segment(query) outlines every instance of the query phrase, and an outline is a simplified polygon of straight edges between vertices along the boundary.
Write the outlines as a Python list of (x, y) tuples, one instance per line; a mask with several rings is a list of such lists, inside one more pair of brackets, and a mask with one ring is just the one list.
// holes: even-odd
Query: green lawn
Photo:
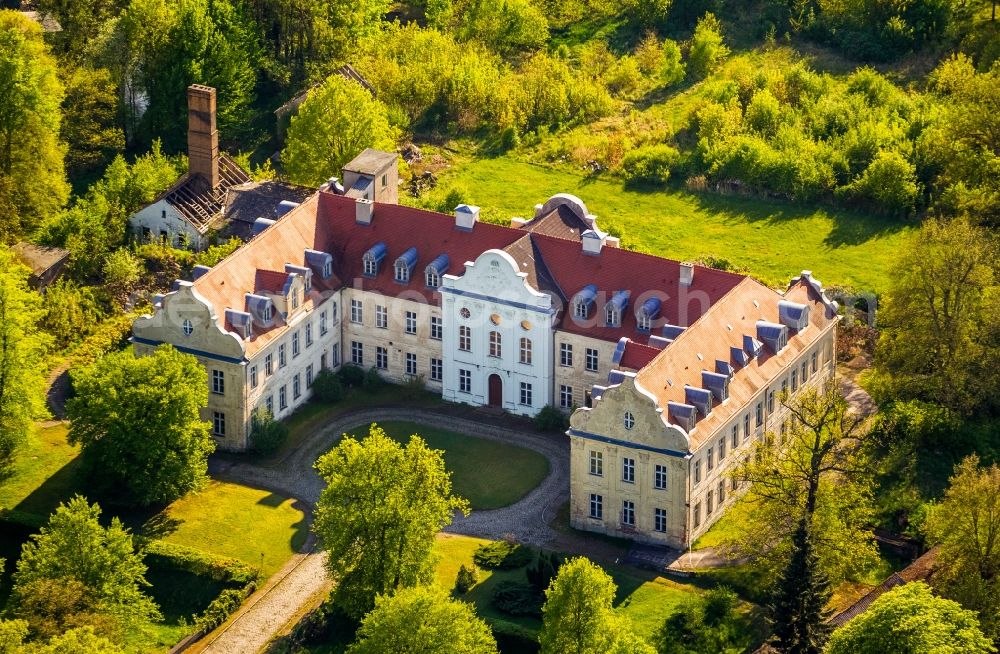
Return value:
[[(619, 612), (629, 617), (640, 635), (649, 639), (657, 631), (667, 617), (675, 612), (682, 603), (703, 590), (694, 584), (681, 583), (629, 567), (613, 565), (603, 565), (604, 569), (613, 577), (618, 587), (615, 605)], [(476, 605), (477, 614), (491, 621), (502, 621), (511, 622), (535, 631), (541, 627), (540, 620), (532, 618), (516, 618), (500, 612), (491, 605), (492, 591), (495, 585), (505, 579), (524, 580), (524, 568), (506, 571), (479, 570), (479, 583), (464, 597)], [(441, 557), (436, 570), (438, 584), (449, 590), (453, 589), (458, 569), (461, 564), (471, 565), (473, 551), (488, 540), (450, 534), (439, 534), (434, 551)]]
[(16, 460), (8, 477), (0, 480), (0, 508), (17, 510), (45, 519), (61, 501), (65, 500), (76, 490), (75, 475), (79, 462), (77, 458), (80, 448), (67, 444), (68, 427), (67, 423), (58, 423), (48, 427), (39, 427), (16, 456)]
[(282, 567), (287, 560), (302, 547), (308, 532), (304, 510), (291, 499), (266, 491), (233, 484), (212, 481), (201, 491), (178, 500), (147, 523), (146, 531), (165, 541), (195, 548), (218, 555), (240, 559), (254, 566), (260, 566), (263, 557), (262, 571), (268, 577)]
[[(548, 461), (541, 454), (525, 448), (470, 436), (416, 423), (387, 421), (379, 424), (391, 438), (401, 443), (407, 442), (412, 434), (420, 434), (432, 449), (443, 450), (446, 467), (452, 474), (453, 489), (456, 494), (469, 500), (472, 508), (481, 510), (498, 508), (513, 504), (538, 485), (549, 473)], [(368, 425), (363, 425), (349, 431), (356, 435), (367, 435)]]
[(504, 219), (515, 216), (531, 217), (534, 205), (561, 191), (578, 195), (598, 218), (598, 225), (621, 230), (624, 244), (665, 257), (684, 260), (711, 256), (726, 259), (771, 284), (783, 284), (806, 268), (826, 285), (844, 285), (864, 289), (883, 290), (887, 283), (891, 261), (910, 231), (882, 217), (828, 208), (801, 207), (792, 204), (671, 190), (654, 192), (626, 189), (618, 179), (587, 176), (581, 172), (532, 163), (509, 157), (460, 161), (440, 174), (440, 181), (431, 199), (439, 200), (454, 184), (468, 190), (468, 200), (483, 207), (484, 215)]

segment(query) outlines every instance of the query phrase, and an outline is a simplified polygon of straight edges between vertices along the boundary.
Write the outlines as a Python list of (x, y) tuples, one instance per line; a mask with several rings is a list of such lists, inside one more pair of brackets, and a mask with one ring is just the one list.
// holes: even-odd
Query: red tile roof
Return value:
[(259, 270), (256, 272), (254, 288), (247, 292), (253, 292), (266, 291), (277, 294), (282, 293), (288, 280), (289, 273), (269, 270)]
[[(573, 319), (571, 307), (563, 305), (559, 329), (616, 343), (623, 335), (645, 341), (649, 336), (636, 328), (635, 308), (653, 294), (663, 301), (657, 326), (665, 322), (689, 326), (744, 279), (741, 275), (695, 266), (693, 286), (680, 288), (680, 263), (642, 253), (607, 247), (598, 255), (583, 254), (581, 241), (479, 222), (468, 232), (456, 228), (453, 216), (400, 205), (376, 203), (371, 225), (356, 224), (354, 199), (319, 191), (194, 282), (196, 289), (214, 305), (221, 325), (226, 308), (244, 310), (244, 294), (276, 283), (272, 271), (283, 271), (286, 263), (303, 267), (306, 248), (331, 253), (334, 261), (334, 279), (324, 281), (314, 274), (313, 299), (343, 285), (394, 296), (404, 293), (438, 305), (440, 293), (424, 286), (424, 268), (436, 257), (446, 252), (450, 259), (448, 274), (464, 274), (464, 264), (490, 249), (508, 249), (532, 281), (559, 297), (557, 307), (591, 283), (598, 288), (598, 296), (589, 322)], [(619, 327), (604, 327), (603, 303), (619, 290), (628, 290), (632, 295)], [(394, 261), (412, 246), (418, 255), (408, 284), (394, 281)], [(363, 254), (380, 242), (388, 250), (373, 278), (363, 276)], [(249, 356), (282, 329), (281, 322), (265, 332), (256, 332), (246, 347)], [(552, 213), (552, 221), (564, 222), (562, 207)]]
[(661, 351), (657, 348), (630, 340), (626, 344), (619, 366), (619, 367), (637, 371), (641, 369), (651, 362)]

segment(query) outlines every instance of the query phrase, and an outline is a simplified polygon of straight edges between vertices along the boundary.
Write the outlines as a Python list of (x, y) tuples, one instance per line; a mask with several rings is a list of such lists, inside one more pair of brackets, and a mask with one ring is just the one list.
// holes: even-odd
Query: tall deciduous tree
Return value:
[(291, 121), (282, 160), (289, 178), (296, 183), (317, 186), (333, 175), (339, 175), (343, 166), (366, 147), (394, 150), (395, 130), (390, 126), (385, 106), (357, 83), (335, 73), (320, 86), (312, 90)]
[(978, 611), (983, 630), (995, 640), (1000, 640), (1000, 466), (980, 467), (978, 456), (969, 456), (957, 466), (943, 501), (931, 510), (925, 527), (929, 540), (940, 545), (939, 570), (933, 579), (934, 586), (946, 596), (958, 601), (965, 607)]
[(0, 10), (0, 216), (0, 240), (14, 240), (33, 228), (42, 217), (55, 213), (65, 204), (69, 191), (64, 172), (65, 147), (59, 140), (63, 88), (56, 72), (56, 63), (44, 43), (40, 26), (17, 12)]
[(706, 13), (698, 22), (692, 38), (688, 56), (688, 70), (697, 79), (704, 78), (716, 69), (721, 62), (729, 53), (729, 48), (725, 45), (720, 22), (713, 13)]
[(12, 596), (17, 614), (32, 623), (35, 619), (49, 620), (54, 617), (21, 610), (26, 606), (38, 606), (31, 603), (31, 594), (42, 585), (65, 584), (81, 588), (95, 613), (113, 617), (121, 628), (128, 628), (146, 620), (159, 618), (159, 613), (154, 601), (142, 590), (148, 585), (144, 577), (146, 570), (141, 554), (136, 551), (131, 535), (115, 517), (107, 528), (100, 524), (100, 506), (88, 504), (85, 498), (77, 496), (58, 507), (45, 526), (24, 545), (13, 577), (14, 585)]
[(358, 640), (348, 649), (348, 654), (497, 654), (496, 643), (488, 625), (476, 615), (472, 605), (449, 597), (440, 588), (423, 586), (400, 590), (393, 595), (382, 595), (376, 601), (375, 608), (364, 617), (358, 632)]
[(34, 418), (45, 414), (45, 380), (42, 374), (42, 358), (48, 342), (37, 326), (43, 314), (40, 297), (26, 286), (29, 272), (6, 246), (0, 245), (0, 469), (7, 467), (12, 461), (16, 448), (25, 441), (32, 428)]
[(791, 559), (779, 578), (772, 607), (772, 618), (774, 622), (774, 642), (778, 649), (786, 654), (821, 654), (831, 628), (827, 622), (829, 615), (825, 608), (831, 596), (830, 581), (820, 568), (818, 557), (814, 550), (806, 519), (802, 518), (793, 536)]
[(359, 619), (374, 606), (377, 596), (430, 581), (432, 573), (432, 550), (435, 534), (451, 522), (454, 511), (468, 512), (468, 503), (452, 494), (450, 473), (446, 471), (440, 451), (432, 450), (415, 434), (404, 447), (387, 437), (382, 429), (373, 424), (363, 442), (349, 436), (316, 462), (316, 468), (327, 485), (318, 502), (313, 529), (328, 552), (327, 569), (337, 583), (333, 596), (334, 602), (348, 614)]
[(1000, 315), (1000, 286), (996, 277), (1000, 266), (1000, 250), (993, 235), (962, 218), (949, 221), (928, 220), (914, 237), (895, 265), (891, 285), (879, 311), (879, 323), (882, 328), (876, 352), (876, 365), (880, 374), (875, 379), (877, 399), (919, 399), (940, 404), (964, 413), (986, 405), (1000, 406), (1000, 326), (994, 316)]
[(867, 436), (864, 416), (853, 413), (835, 386), (830, 385), (821, 392), (811, 389), (801, 390), (796, 397), (781, 400), (791, 416), (780, 434), (770, 434), (756, 446), (755, 454), (735, 470), (734, 479), (751, 484), (734, 511), (738, 527), (730, 543), (739, 552), (753, 552), (761, 564), (780, 571), (792, 557), (795, 533), (804, 519), (823, 572), (835, 582), (866, 570), (877, 561), (877, 552), (869, 529), (872, 512), (871, 490), (867, 479), (865, 462), (860, 450)]
[(934, 596), (927, 585), (921, 582), (912, 582), (891, 590), (875, 600), (867, 610), (833, 633), (826, 654), (882, 654), (889, 652), (896, 654), (989, 654), (996, 651), (980, 629), (974, 612), (964, 609), (956, 602)]
[(612, 607), (616, 589), (613, 579), (602, 569), (582, 556), (563, 564), (546, 592), (546, 601), (543, 607), (543, 627), (539, 637), (542, 654), (655, 654), (653, 647), (634, 634), (627, 619), (615, 613)]
[(66, 164), (72, 175), (101, 168), (125, 147), (124, 133), (118, 122), (118, 91), (109, 71), (103, 68), (77, 67), (67, 66), (62, 69), (66, 93), (63, 106), (62, 134), (68, 145)]
[(129, 504), (149, 505), (169, 502), (200, 486), (206, 478), (207, 458), (214, 448), (207, 423), (201, 420), (199, 412), (208, 402), (208, 383), (206, 370), (193, 356), (179, 352), (169, 345), (162, 345), (151, 356), (135, 357), (130, 351), (106, 355), (91, 366), (74, 372), (72, 377), (76, 394), (66, 405), (71, 422), (69, 441), (82, 444), (82, 454), (93, 485), (103, 492), (121, 492), (115, 499)]
[(77, 60), (84, 56), (88, 43), (101, 28), (104, 23), (113, 18), (114, 14), (120, 10), (125, 3), (121, 0), (36, 0), (35, 5), (42, 15), (55, 18), (62, 30), (55, 34), (53, 40), (60, 55), (66, 55)]

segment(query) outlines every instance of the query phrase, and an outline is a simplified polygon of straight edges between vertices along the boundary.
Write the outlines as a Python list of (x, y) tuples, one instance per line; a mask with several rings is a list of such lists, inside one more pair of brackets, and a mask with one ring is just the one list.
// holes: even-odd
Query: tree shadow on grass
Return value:
[(86, 481), (82, 474), (82, 462), (79, 456), (67, 463), (44, 481), (14, 507), (14, 511), (34, 515), (44, 521), (53, 513), (60, 503), (66, 501), (76, 494), (87, 496), (92, 494), (87, 487)]
[(177, 531), (177, 530), (184, 522), (161, 511), (144, 522), (140, 530), (141, 534), (146, 538), (155, 540), (162, 539)]

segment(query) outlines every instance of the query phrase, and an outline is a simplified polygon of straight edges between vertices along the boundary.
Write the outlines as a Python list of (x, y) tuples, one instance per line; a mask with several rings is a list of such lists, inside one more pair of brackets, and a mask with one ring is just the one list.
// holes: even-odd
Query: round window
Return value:
[(627, 430), (631, 430), (635, 423), (634, 415), (630, 412), (626, 412), (624, 415), (624, 425)]
[(471, 313), (468, 308), (463, 307), (460, 311), (460, 314), (462, 318), (467, 319), (471, 316)]
[(193, 331), (193, 323), (188, 319), (183, 320), (183, 331), (185, 335), (191, 335)]

